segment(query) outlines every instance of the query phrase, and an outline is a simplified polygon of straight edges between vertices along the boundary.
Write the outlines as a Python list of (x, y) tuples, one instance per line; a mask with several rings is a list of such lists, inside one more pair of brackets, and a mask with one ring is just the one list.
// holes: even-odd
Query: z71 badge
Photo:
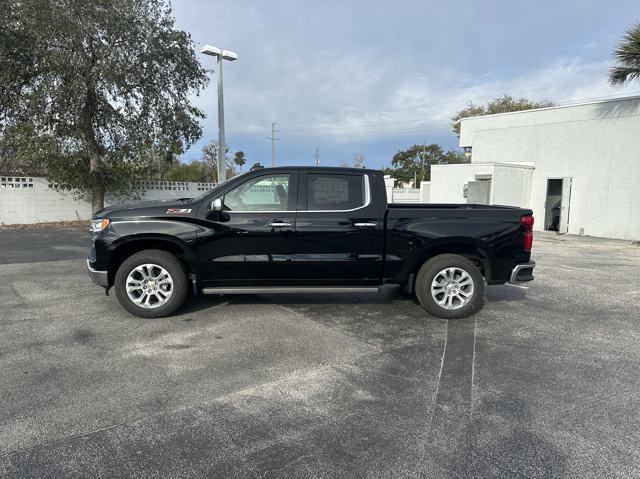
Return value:
[(184, 214), (189, 213), (193, 210), (191, 209), (171, 208), (170, 208), (165, 212), (168, 214)]

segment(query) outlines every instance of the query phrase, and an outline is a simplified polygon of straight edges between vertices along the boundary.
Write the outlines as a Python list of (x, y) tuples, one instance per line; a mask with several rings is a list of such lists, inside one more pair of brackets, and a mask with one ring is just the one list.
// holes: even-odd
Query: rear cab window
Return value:
[(345, 211), (357, 209), (366, 205), (367, 201), (365, 183), (365, 176), (361, 174), (342, 174), (320, 173), (309, 173), (307, 176), (307, 211)]

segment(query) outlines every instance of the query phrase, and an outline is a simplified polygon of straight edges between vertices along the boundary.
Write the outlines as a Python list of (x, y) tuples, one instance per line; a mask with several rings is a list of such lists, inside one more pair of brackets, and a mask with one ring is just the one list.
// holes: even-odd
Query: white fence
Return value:
[[(49, 186), (46, 178), (36, 177), (13, 177), (5, 176), (0, 178), (0, 224), (30, 224), (44, 222), (87, 220), (91, 217), (91, 205), (89, 201), (76, 199), (69, 193), (59, 192)], [(212, 188), (215, 184), (209, 183), (150, 181), (144, 183), (144, 191), (138, 200), (159, 200), (198, 196)], [(425, 194), (425, 181), (420, 189), (387, 188), (388, 201), (396, 203), (419, 203), (428, 201), (428, 187)], [(106, 205), (123, 202), (108, 197), (105, 201)], [(135, 202), (136, 198), (128, 201)]]
[(420, 203), (420, 189), (414, 188), (394, 188), (392, 194), (391, 203)]
[[(46, 178), (32, 177), (0, 177), (0, 224), (28, 224), (44, 222), (87, 220), (91, 217), (91, 205), (89, 201), (83, 200), (77, 200), (69, 193), (59, 192), (49, 186)], [(208, 183), (149, 181), (144, 184), (144, 191), (138, 200), (158, 200), (197, 196), (210, 189), (216, 185)], [(111, 198), (107, 198), (104, 202), (108, 205), (118, 202)], [(133, 198), (130, 202), (136, 202)]]

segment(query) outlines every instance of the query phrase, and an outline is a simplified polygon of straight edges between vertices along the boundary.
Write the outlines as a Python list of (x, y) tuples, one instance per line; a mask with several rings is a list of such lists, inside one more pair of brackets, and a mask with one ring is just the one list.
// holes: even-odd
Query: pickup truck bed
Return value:
[(530, 251), (526, 251), (522, 246), (525, 230), (521, 225), (522, 216), (531, 216), (531, 210), (508, 206), (467, 204), (389, 204), (388, 208), (387, 223), (387, 251), (396, 253), (388, 261), (388, 276), (394, 281), (409, 275), (430, 256), (447, 253), (462, 254), (479, 262), (488, 284), (503, 284), (509, 280), (515, 264), (526, 263), (530, 260)]

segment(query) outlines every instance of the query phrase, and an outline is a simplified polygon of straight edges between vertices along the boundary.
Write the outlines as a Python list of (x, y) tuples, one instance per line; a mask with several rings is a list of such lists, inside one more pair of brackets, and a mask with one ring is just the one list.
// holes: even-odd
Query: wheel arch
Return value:
[(196, 264), (194, 256), (189, 246), (182, 241), (168, 235), (136, 235), (131, 237), (125, 237), (115, 245), (109, 259), (108, 272), (108, 281), (110, 286), (114, 284), (115, 276), (118, 269), (123, 262), (129, 257), (134, 254), (144, 250), (154, 249), (166, 251), (172, 254), (182, 261), (186, 268), (188, 273), (196, 273)]
[(492, 256), (489, 248), (481, 241), (470, 238), (446, 238), (431, 243), (416, 255), (416, 261), (412, 268), (410, 278), (406, 288), (410, 292), (414, 291), (416, 276), (422, 265), (432, 258), (444, 254), (455, 254), (466, 258), (476, 264), (487, 281), (491, 279), (492, 270), (491, 266), (492, 262)]

